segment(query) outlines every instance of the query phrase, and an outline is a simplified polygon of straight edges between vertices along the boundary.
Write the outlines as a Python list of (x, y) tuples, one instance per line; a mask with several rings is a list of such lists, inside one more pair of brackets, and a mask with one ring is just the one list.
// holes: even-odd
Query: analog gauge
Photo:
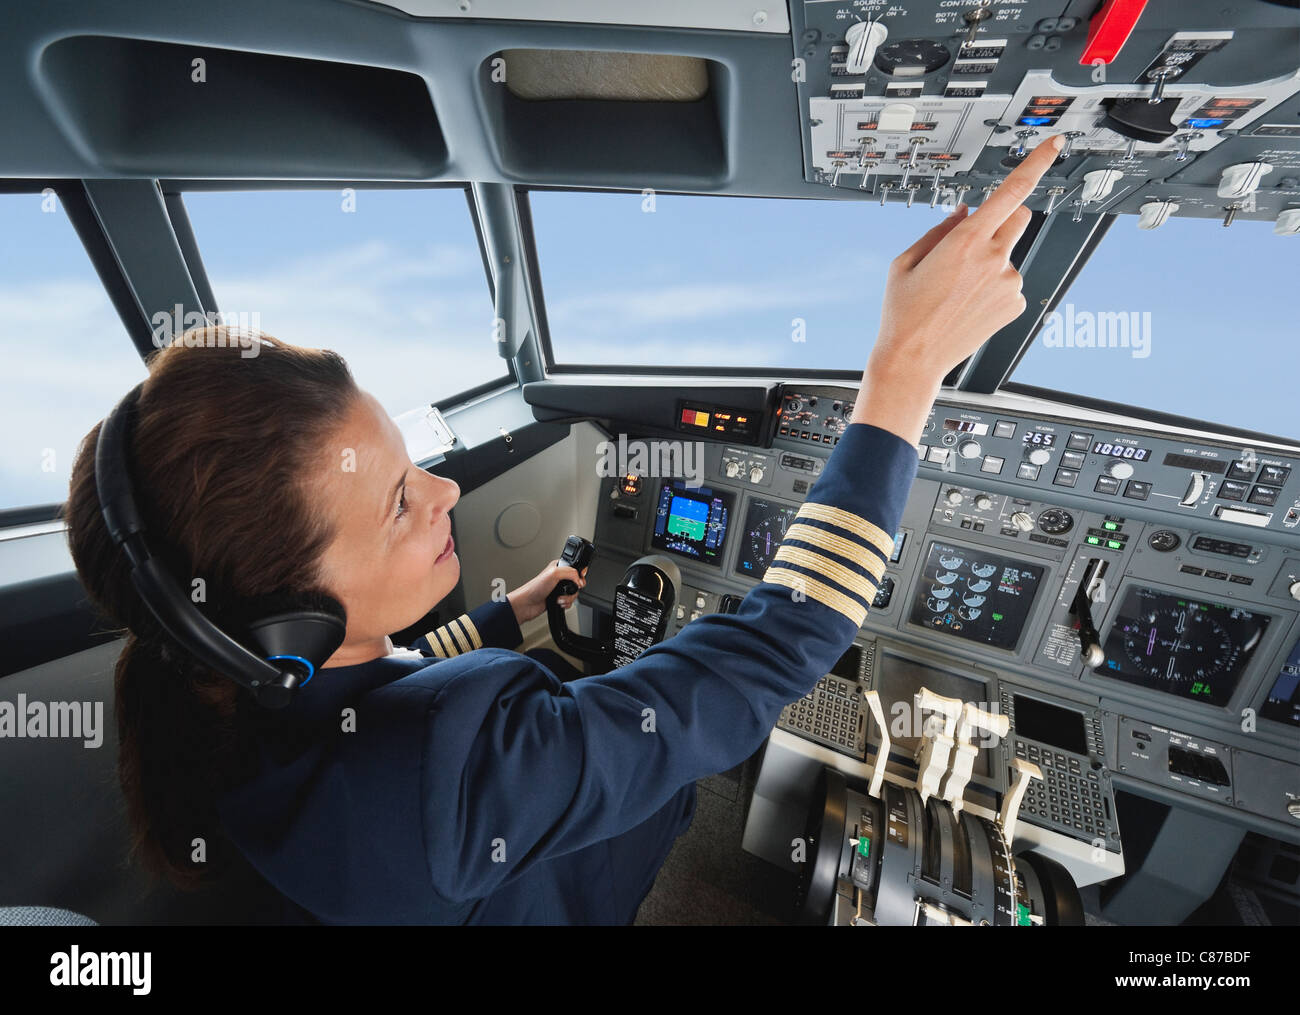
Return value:
[(932, 586), (930, 591), (933, 596), (938, 599), (948, 599), (953, 593), (953, 589), (951, 588), (939, 586), (938, 587)]
[(844, 419), (847, 420), (851, 419), (855, 407), (855, 403), (845, 403), (841, 413)]
[(969, 596), (963, 596), (962, 602), (967, 606), (972, 607), (982, 606), (986, 600), (986, 597), (979, 595), (971, 595)]
[(941, 600), (930, 597), (926, 601), (927, 606), (932, 612), (939, 613), (944, 613), (947, 609), (947, 604), (945, 600)]
[(1192, 606), (1162, 606), (1144, 612), (1141, 616), (1127, 622), (1122, 627), (1123, 646), (1126, 657), (1140, 675), (1167, 685), (1176, 686), (1194, 681), (1203, 682), (1234, 666), (1239, 649), (1224, 627), (1206, 613)]
[(961, 566), (963, 562), (962, 558), (958, 557), (951, 557), (941, 556), (939, 559), (940, 564), (946, 569), (950, 571), (955, 570)]
[(954, 572), (949, 571), (941, 574), (937, 574), (935, 580), (944, 585), (950, 585), (959, 578)]
[(1159, 552), (1169, 552), (1177, 548), (1181, 544), (1181, 539), (1175, 532), (1168, 530), (1158, 530), (1150, 535), (1148, 542), (1151, 548)]
[(1049, 508), (1039, 514), (1037, 521), (1039, 528), (1044, 532), (1051, 534), (1062, 534), (1070, 531), (1074, 524), (1074, 519), (1067, 511), (1056, 508)]
[(981, 578), (987, 578), (993, 575), (997, 570), (997, 565), (991, 563), (987, 564), (973, 564), (971, 568), (972, 572), (977, 576)]
[(932, 40), (908, 39), (882, 46), (876, 53), (875, 64), (883, 73), (900, 77), (919, 77), (941, 68), (948, 62), (950, 54), (945, 46)]
[(968, 579), (967, 586), (973, 592), (980, 593), (986, 591), (992, 584), (984, 579), (978, 579), (972, 580)]
[(962, 619), (970, 621), (976, 620), (982, 613), (981, 609), (964, 606), (958, 608), (958, 614)]

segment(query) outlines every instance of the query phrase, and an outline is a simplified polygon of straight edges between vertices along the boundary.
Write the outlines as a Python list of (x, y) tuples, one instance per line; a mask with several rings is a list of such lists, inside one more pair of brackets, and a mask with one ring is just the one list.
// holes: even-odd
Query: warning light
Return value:
[(706, 427), (709, 425), (709, 413), (691, 409), (683, 409), (681, 417), (681, 422), (688, 425)]

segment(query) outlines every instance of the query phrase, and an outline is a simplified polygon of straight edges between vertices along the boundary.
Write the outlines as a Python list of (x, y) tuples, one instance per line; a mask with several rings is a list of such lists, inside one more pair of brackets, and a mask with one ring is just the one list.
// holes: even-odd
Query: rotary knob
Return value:
[(1300, 819), (1300, 801), (1293, 801), (1288, 804), (1287, 809), (1288, 815), (1294, 818)]
[(1300, 581), (1295, 581), (1289, 587), (1289, 593), (1293, 599), (1300, 600)]
[(1032, 464), (1039, 466), (1046, 465), (1050, 460), (1051, 456), (1051, 452), (1045, 448), (1039, 447), (1027, 447), (1025, 451), (1025, 458)]
[(985, 494), (978, 494), (974, 500), (974, 505), (977, 510), (986, 510), (990, 508), (992, 504), (991, 498)]
[(982, 453), (981, 445), (977, 441), (971, 440), (964, 440), (958, 446), (957, 450), (959, 455), (963, 458), (968, 459), (972, 459), (980, 457)]
[(1131, 463), (1124, 461), (1114, 461), (1109, 463), (1105, 467), (1105, 472), (1112, 477), (1121, 480), (1125, 480), (1131, 477), (1134, 473), (1134, 469)]
[(1017, 511), (1011, 516), (1010, 520), (1015, 527), (1022, 531), (1029, 531), (1033, 529), (1035, 524), (1033, 516), (1027, 512), (1023, 511)]
[(740, 473), (740, 467), (739, 463), (733, 460), (728, 460), (725, 465), (725, 475), (729, 478), (734, 478)]
[(756, 484), (760, 483), (764, 477), (764, 470), (760, 467), (756, 466), (750, 469), (749, 478), (749, 482)]
[(954, 506), (961, 504), (964, 500), (964, 495), (958, 489), (949, 489), (944, 496), (947, 504)]

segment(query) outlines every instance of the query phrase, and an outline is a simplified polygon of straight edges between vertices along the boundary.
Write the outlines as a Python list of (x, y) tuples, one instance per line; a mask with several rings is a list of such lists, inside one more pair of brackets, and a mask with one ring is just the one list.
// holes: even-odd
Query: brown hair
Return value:
[[(345, 363), (335, 352), (293, 346), (260, 334), (239, 337), (221, 326), (195, 329), (151, 357), (128, 454), (136, 497), (154, 542), (166, 544), (172, 572), (186, 591), (201, 577), (205, 597), (195, 605), (232, 635), (265, 603), (320, 595), (319, 562), (334, 533), (322, 513), (313, 509), (305, 481), (360, 393)], [(110, 541), (101, 512), (93, 473), (98, 424), (84, 439), (73, 467), (66, 517), (73, 561), (92, 602), (129, 635), (115, 672), (119, 780), (126, 800), (132, 836), (130, 855), (181, 887), (193, 887), (230, 857), (215, 814), (218, 794), (252, 776), (256, 758), (249, 737), (259, 709), (236, 684), (192, 660), (168, 637), (135, 592), (123, 552)], [(207, 863), (191, 863), (192, 841), (199, 836), (207, 843)]]

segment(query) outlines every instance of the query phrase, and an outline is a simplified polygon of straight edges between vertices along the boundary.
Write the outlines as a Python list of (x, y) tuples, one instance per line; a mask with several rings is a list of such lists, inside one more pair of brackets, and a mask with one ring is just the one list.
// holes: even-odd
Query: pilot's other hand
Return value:
[[(520, 625), (539, 616), (545, 611), (547, 598), (559, 581), (566, 579), (574, 582), (581, 588), (585, 586), (586, 569), (580, 574), (572, 567), (560, 565), (559, 560), (552, 560), (545, 569), (527, 583), (508, 593), (507, 597)], [(560, 596), (559, 603), (563, 609), (569, 609), (577, 599), (577, 593), (571, 596)]]

